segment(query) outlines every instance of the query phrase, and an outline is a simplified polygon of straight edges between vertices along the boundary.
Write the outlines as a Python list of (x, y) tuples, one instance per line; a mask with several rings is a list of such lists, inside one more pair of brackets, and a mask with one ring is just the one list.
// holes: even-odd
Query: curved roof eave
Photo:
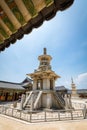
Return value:
[(18, 38), (19, 41), (25, 34), (29, 34), (34, 29), (32, 28), (37, 28), (42, 25), (42, 24), (45, 20), (49, 20), (53, 18), (59, 10), (62, 11), (66, 9), (72, 5), (74, 1), (75, 0), (44, 0), (40, 1), (36, 0), (18, 0), (3, 0), (5, 1), (0, 1), (0, 51), (4, 51), (5, 49), (6, 48), (10, 46), (10, 44), (14, 44)]

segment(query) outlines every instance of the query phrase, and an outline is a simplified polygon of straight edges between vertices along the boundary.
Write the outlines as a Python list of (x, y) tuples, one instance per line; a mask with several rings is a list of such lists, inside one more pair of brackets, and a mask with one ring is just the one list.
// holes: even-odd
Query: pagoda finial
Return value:
[(48, 54), (47, 53), (47, 51), (45, 47), (44, 49), (44, 55)]

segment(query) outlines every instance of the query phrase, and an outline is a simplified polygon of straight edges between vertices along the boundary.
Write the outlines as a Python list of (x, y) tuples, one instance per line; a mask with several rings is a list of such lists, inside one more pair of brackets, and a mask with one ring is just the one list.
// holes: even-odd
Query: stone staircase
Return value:
[(33, 92), (31, 91), (29, 95), (26, 99), (23, 105), (23, 107), (24, 109), (26, 105), (30, 103), (29, 102), (31, 98)]
[(56, 99), (57, 99), (58, 107), (61, 108), (65, 108), (65, 101), (59, 93), (55, 92), (53, 92)]
[(39, 91), (38, 95), (34, 103), (34, 109), (38, 108), (37, 107), (37, 105), (42, 94), (42, 91)]
[(30, 105), (33, 105), (33, 108), (36, 109), (40, 98), (42, 94), (42, 91), (38, 91), (34, 92), (31, 91), (27, 98), (26, 99), (23, 105), (23, 108), (26, 110), (30, 110), (32, 106)]

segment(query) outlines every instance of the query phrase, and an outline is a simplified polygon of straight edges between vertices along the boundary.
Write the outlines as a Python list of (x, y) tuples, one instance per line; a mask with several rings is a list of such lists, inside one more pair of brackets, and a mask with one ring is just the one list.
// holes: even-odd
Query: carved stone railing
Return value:
[(74, 110), (73, 109), (61, 110), (52, 110), (48, 109), (50, 110), (36, 111), (29, 111), (27, 114), (27, 111), (16, 109), (4, 106), (0, 106), (0, 114), (8, 116), (19, 119), (29, 122), (39, 122), (43, 121), (41, 122), (54, 121), (59, 121), (74, 120), (78, 120), (87, 119), (87, 110), (86, 108), (82, 109), (78, 109)]

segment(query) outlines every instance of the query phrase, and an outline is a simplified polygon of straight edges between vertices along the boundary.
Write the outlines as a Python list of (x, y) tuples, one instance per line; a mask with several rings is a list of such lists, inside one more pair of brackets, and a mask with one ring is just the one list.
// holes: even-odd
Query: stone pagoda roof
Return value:
[(45, 71), (35, 71), (34, 73), (26, 74), (32, 78), (37, 78), (38, 77), (42, 78), (49, 77), (55, 77), (55, 79), (60, 78), (62, 78), (53, 71), (51, 70), (47, 70)]
[(6, 48), (10, 46), (10, 44), (14, 44), (18, 38), (19, 41), (24, 35), (25, 34), (27, 34), (31, 32), (33, 28), (37, 28), (38, 27), (42, 24), (44, 20), (49, 20), (54, 17), (58, 10), (62, 11), (66, 9), (72, 5), (74, 0), (0, 0), (0, 51), (2, 51)]

